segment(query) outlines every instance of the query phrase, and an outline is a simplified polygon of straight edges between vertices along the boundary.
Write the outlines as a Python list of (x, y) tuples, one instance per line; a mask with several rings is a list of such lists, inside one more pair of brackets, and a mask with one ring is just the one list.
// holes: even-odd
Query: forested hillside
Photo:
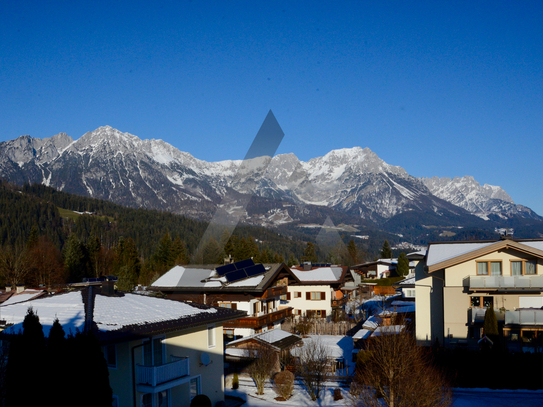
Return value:
[[(186, 264), (191, 262), (220, 263), (224, 257), (229, 255), (236, 259), (252, 257), (261, 262), (299, 262), (307, 245), (307, 236), (291, 234), (287, 237), (275, 230), (258, 227), (238, 226), (229, 240), (224, 233), (222, 241), (209, 240), (199, 258), (192, 256), (207, 227), (207, 223), (161, 211), (128, 208), (105, 201), (68, 194), (39, 184), (18, 187), (1, 181), (0, 186), (0, 284), (51, 285), (79, 281), (85, 277), (95, 277), (112, 274), (122, 276), (129, 286), (137, 283), (146, 284), (176, 264)], [(326, 253), (318, 253), (325, 261)]]

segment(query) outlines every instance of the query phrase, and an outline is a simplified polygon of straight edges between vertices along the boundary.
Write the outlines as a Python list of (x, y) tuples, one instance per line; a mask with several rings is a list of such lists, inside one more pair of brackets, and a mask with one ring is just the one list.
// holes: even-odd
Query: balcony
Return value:
[(543, 325), (543, 310), (539, 309), (520, 309), (522, 310), (508, 311), (505, 312), (505, 324), (510, 326), (511, 325), (532, 325), (530, 326)]
[(536, 291), (543, 291), (543, 275), (523, 275), (521, 276), (469, 276), (464, 279), (464, 286), (469, 288), (470, 291), (525, 291), (529, 290)]
[(249, 316), (240, 318), (232, 321), (228, 321), (223, 324), (224, 328), (247, 328), (256, 329), (273, 324), (274, 323), (283, 320), (288, 317), (292, 315), (292, 308), (288, 307), (290, 308), (281, 309), (273, 312), (261, 314), (260, 312), (257, 316)]
[(267, 289), (260, 298), (261, 300), (279, 297), (287, 294), (288, 290), (287, 286), (275, 286)]
[(152, 366), (136, 365), (136, 383), (138, 387), (138, 391), (147, 392), (155, 392), (164, 390), (180, 384), (190, 379), (189, 370), (189, 358), (185, 357), (183, 358), (172, 356), (172, 361), (163, 365)]
[[(486, 312), (486, 308), (478, 308), (474, 307), (472, 308), (468, 308), (468, 320), (471, 325), (479, 324), (483, 324)], [(498, 322), (502, 324), (505, 319), (504, 311), (495, 309), (494, 311)]]

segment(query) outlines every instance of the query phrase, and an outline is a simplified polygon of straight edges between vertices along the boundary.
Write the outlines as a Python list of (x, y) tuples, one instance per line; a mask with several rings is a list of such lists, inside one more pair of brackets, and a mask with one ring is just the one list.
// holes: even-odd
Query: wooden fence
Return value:
[[(355, 332), (352, 330), (358, 325), (354, 322), (346, 321), (336, 322), (322, 321), (315, 319), (312, 324), (309, 330), (308, 334), (313, 335), (335, 335), (352, 336)], [(282, 323), (281, 328), (282, 330), (294, 333), (298, 333), (295, 327), (296, 322), (288, 321)]]

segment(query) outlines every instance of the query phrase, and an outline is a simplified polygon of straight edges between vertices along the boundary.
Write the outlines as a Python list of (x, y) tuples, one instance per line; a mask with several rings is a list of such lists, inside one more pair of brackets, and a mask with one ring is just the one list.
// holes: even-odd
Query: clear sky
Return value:
[(480, 184), (500, 185), (518, 202), (543, 215), (542, 163), (543, 129), (543, 2), (539, 1), (286, 1), (50, 1), (0, 0), (0, 142), (26, 134), (42, 139), (64, 131), (75, 139), (105, 124), (143, 138), (162, 139), (202, 160), (243, 159), (270, 108), (286, 134), (277, 153), (294, 153), (302, 160), (324, 155), (332, 148), (368, 147), (389, 164), (401, 166), (416, 177), (473, 175)]

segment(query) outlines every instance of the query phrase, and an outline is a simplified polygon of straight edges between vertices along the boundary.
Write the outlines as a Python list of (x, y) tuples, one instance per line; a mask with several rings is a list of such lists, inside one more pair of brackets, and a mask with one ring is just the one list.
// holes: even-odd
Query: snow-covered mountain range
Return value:
[(400, 167), (387, 164), (368, 148), (357, 147), (331, 151), (327, 155), (302, 162), (293, 154), (257, 158), (245, 162), (233, 160), (214, 162), (201, 161), (161, 140), (142, 140), (133, 135), (106, 126), (85, 134), (75, 141), (64, 132), (43, 140), (26, 136), (0, 143), (0, 177), (14, 183), (37, 182), (68, 192), (113, 201), (127, 206), (160, 209), (208, 220), (219, 206), (229, 205), (229, 213), (243, 221), (264, 226), (311, 221), (311, 217), (334, 214), (346, 223), (357, 224), (368, 222), (383, 224), (394, 218), (416, 214), (446, 219), (453, 223), (470, 222), (474, 215), (484, 220), (520, 218), (539, 221), (543, 219), (528, 208), (516, 204), (500, 186), (480, 185), (473, 177), (453, 178), (415, 178)]

